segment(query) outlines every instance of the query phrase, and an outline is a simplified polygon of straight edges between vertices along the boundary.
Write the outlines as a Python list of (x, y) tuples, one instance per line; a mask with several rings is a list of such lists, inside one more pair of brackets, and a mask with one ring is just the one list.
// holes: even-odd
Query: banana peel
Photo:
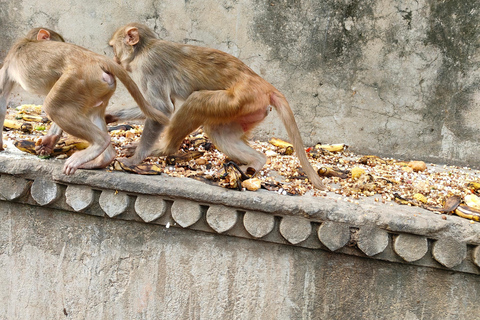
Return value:
[(479, 222), (480, 222), (480, 210), (474, 208), (467, 205), (459, 205), (455, 210), (455, 214), (461, 217)]
[(469, 194), (464, 197), (464, 201), (467, 206), (480, 210), (480, 197), (477, 196), (473, 194)]
[(23, 132), (30, 133), (34, 130), (33, 125), (30, 123), (26, 123), (18, 121), (17, 120), (5, 119), (3, 124), (4, 128), (7, 128), (13, 130), (19, 130)]
[(42, 111), (42, 105), (26, 104), (18, 106), (17, 105), (16, 109), (18, 113), (31, 113), (40, 114)]
[(331, 152), (339, 152), (343, 151), (349, 147), (347, 145), (343, 143), (344, 144), (319, 144), (315, 145), (314, 149), (322, 149)]
[(451, 196), (445, 199), (443, 207), (424, 206), (424, 208), (425, 208), (432, 211), (436, 211), (444, 213), (451, 213), (455, 211), (460, 205), (462, 199), (458, 196)]
[[(88, 147), (88, 142), (75, 140), (66, 140), (57, 144), (49, 156), (41, 156), (41, 158), (45, 158), (54, 157), (58, 156), (62, 154), (70, 155), (77, 150), (81, 150)], [(14, 146), (21, 150), (21, 151), (35, 155), (37, 155), (35, 148), (36, 144), (34, 141), (26, 140), (19, 140), (14, 142)]]
[(337, 169), (335, 169), (327, 167), (321, 167), (317, 172), (319, 176), (328, 177), (338, 177), (342, 179), (344, 179), (348, 178), (348, 176), (347, 172)]
[(277, 146), (276, 147), (285, 149), (289, 147), (292, 147), (293, 149), (293, 145), (290, 143), (278, 138), (271, 138), (268, 142), (275, 146)]
[(387, 164), (387, 161), (377, 156), (373, 155), (364, 155), (366, 156), (362, 156), (358, 161), (358, 163), (371, 166), (386, 164)]
[(134, 166), (129, 166), (118, 160), (115, 160), (115, 161), (113, 165), (114, 170), (119, 171), (123, 171), (137, 174), (146, 175), (157, 175), (163, 173), (163, 169), (162, 166), (155, 164), (142, 164)]
[(25, 121), (34, 122), (47, 123), (51, 121), (46, 117), (41, 116), (37, 115), (35, 115), (23, 114), (22, 116), (21, 114), (19, 118), (24, 120)]
[(467, 183), (467, 188), (468, 188), (473, 192), (479, 192), (480, 190), (480, 182), (472, 182), (474, 181)]
[(188, 161), (196, 159), (200, 157), (204, 154), (204, 152), (198, 151), (192, 151), (182, 154), (173, 155), (166, 158), (166, 161), (168, 165), (175, 165), (176, 163), (183, 162), (188, 162)]

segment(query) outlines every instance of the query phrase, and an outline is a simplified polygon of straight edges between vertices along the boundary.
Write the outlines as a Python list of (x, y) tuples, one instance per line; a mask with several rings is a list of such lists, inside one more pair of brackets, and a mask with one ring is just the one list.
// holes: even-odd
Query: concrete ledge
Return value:
[(115, 172), (80, 170), (73, 176), (65, 176), (61, 170), (63, 161), (55, 160), (41, 161), (35, 158), (19, 159), (0, 155), (0, 200), (58, 209), (75, 214), (79, 213), (116, 219), (136, 221), (148, 224), (181, 228), (300, 247), (330, 251), (338, 253), (419, 266), (438, 268), (476, 274), (480, 274), (479, 262), (480, 224), (451, 215), (445, 220), (439, 215), (419, 208), (375, 203), (367, 201), (354, 204), (338, 200), (334, 194), (319, 198), (282, 196), (271, 192), (239, 192), (208, 185), (188, 178), (173, 178), (166, 176), (144, 176)]

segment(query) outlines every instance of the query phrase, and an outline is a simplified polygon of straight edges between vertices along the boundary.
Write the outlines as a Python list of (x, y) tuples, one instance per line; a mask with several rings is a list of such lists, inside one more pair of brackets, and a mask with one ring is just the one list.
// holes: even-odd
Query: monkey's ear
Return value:
[(131, 27), (126, 30), (126, 35), (125, 40), (127, 44), (132, 46), (138, 43), (139, 41), (139, 35), (138, 28), (134, 27)]
[(43, 29), (40, 29), (38, 32), (37, 36), (37, 40), (50, 40), (50, 34), (47, 30)]

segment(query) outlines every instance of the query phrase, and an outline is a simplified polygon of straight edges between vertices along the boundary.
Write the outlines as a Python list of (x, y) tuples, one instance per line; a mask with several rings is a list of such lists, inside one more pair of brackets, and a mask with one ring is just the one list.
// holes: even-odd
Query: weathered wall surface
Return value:
[[(294, 0), (272, 1), (247, 0), (201, 1), (115, 1), (106, 3), (92, 0), (79, 1), (0, 1), (1, 59), (14, 40), (32, 27), (42, 25), (51, 27), (63, 34), (67, 40), (111, 56), (107, 43), (114, 29), (127, 22), (134, 21), (144, 22), (153, 28), (160, 37), (168, 40), (217, 48), (237, 56), (286, 94), (291, 103), (305, 141), (309, 144), (319, 142), (346, 142), (357, 152), (393, 156), (405, 159), (416, 158), (442, 163), (454, 163), (480, 166), (477, 155), (480, 145), (478, 120), (480, 116), (478, 83), (480, 78), (477, 71), (480, 64), (478, 24), (480, 1), (410, 0), (400, 2), (392, 0), (369, 1), (351, 0), (303, 1)], [(277, 117), (272, 114), (257, 133), (259, 137), (284, 136), (284, 129)], [(132, 105), (124, 93), (116, 96), (113, 106)]]
[(321, 251), (204, 233), (141, 223), (75, 214), (0, 201), (0, 299), (0, 319), (272, 319), (477, 319), (476, 298), (480, 289), (478, 275), (458, 273), (430, 268), (409, 266)]
[(453, 215), (447, 218), (420, 208), (360, 201), (357, 205), (335, 199), (333, 193), (323, 198), (282, 196), (271, 192), (241, 192), (208, 185), (191, 179), (163, 176), (147, 176), (97, 170), (79, 170), (72, 177), (62, 174), (62, 160), (39, 161), (30, 157), (7, 156), (8, 151), (0, 155), (0, 320), (59, 319), (317, 319), (478, 319), (478, 298), (480, 291), (480, 225)]

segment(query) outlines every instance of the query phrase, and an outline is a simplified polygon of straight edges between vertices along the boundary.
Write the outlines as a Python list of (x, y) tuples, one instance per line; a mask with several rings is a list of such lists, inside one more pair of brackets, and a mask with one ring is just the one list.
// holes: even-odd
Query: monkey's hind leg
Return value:
[(66, 132), (72, 135), (85, 140), (89, 142), (90, 146), (84, 150), (75, 153), (66, 160), (64, 167), (64, 173), (68, 175), (72, 174), (83, 165), (94, 159), (104, 152), (110, 145), (110, 137), (107, 130), (101, 130), (85, 113), (92, 113), (91, 108), (99, 108), (103, 118), (104, 110), (103, 104), (97, 107), (92, 107), (87, 104), (89, 100), (79, 93), (86, 88), (81, 87), (82, 84), (77, 77), (64, 74), (53, 87), (47, 96), (44, 103), (44, 108), (46, 112), (55, 123)]
[(4, 65), (2, 69), (0, 69), (0, 125), (1, 123), (0, 131), (0, 151), (4, 150), (3, 145), (3, 126), (5, 119), (7, 108), (8, 98), (12, 89), (15, 83), (9, 79), (8, 80), (7, 69), (9, 67)]
[(262, 153), (257, 151), (248, 145), (242, 126), (236, 122), (219, 125), (210, 125), (204, 126), (204, 130), (207, 135), (212, 141), (218, 149), (231, 159), (241, 165), (240, 167), (245, 173), (248, 168), (253, 168), (257, 172), (262, 169), (266, 162), (266, 156)]
[[(79, 168), (88, 169), (104, 168), (110, 164), (115, 158), (116, 154), (115, 150), (111, 142), (108, 147), (97, 157), (94, 159), (79, 166)], [(104, 132), (107, 132), (108, 130), (106, 123), (104, 119), (103, 113), (101, 109), (96, 109), (94, 114), (92, 114), (91, 119), (94, 124), (100, 129)], [(104, 102), (105, 107), (108, 104), (108, 100)]]

